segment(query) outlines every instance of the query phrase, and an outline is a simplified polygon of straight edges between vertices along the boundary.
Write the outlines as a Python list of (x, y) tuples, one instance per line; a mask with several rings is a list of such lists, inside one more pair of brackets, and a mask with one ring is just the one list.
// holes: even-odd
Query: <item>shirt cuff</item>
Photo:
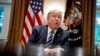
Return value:
[(44, 51), (45, 52), (49, 50), (48, 48), (45, 48)]

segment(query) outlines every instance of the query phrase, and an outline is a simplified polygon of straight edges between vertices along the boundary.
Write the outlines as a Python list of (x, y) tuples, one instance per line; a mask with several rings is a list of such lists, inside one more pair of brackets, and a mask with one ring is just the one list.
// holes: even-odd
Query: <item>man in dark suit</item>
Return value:
[[(32, 31), (32, 33), (27, 45), (28, 48), (32, 48), (28, 50), (32, 50), (33, 47), (35, 49), (33, 50), (42, 49), (39, 51), (41, 51), (42, 50), (45, 56), (50, 56), (61, 55), (56, 53), (60, 51), (61, 52), (62, 52), (66, 51), (69, 47), (68, 36), (69, 38), (69, 33), (66, 31), (60, 28), (60, 26), (62, 18), (62, 12), (58, 10), (52, 10), (48, 13), (47, 18), (48, 25), (38, 26), (34, 27)], [(50, 37), (50, 40), (49, 38), (51, 35), (50, 31), (51, 32), (52, 30), (52, 41)], [(34, 51), (35, 52), (37, 53), (38, 52)], [(40, 54), (42, 52), (39, 53)], [(40, 56), (42, 56), (41, 54)]]

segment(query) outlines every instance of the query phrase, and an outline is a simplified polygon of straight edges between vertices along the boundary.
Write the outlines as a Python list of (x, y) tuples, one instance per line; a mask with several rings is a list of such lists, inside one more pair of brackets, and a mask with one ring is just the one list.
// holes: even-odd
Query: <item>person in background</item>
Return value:
[[(62, 54), (64, 54), (65, 56), (65, 54), (67, 51), (69, 47), (69, 41), (68, 43), (69, 34), (65, 29), (64, 31), (61, 27), (60, 29), (60, 25), (62, 20), (62, 12), (58, 10), (53, 10), (49, 11), (49, 12), (47, 16), (47, 21), (48, 25), (37, 26), (33, 28), (31, 36), (29, 39), (28, 43), (27, 44), (27, 49), (28, 51), (32, 50), (33, 47), (35, 49), (33, 50), (41, 49), (42, 53), (43, 51), (43, 56), (55, 56), (59, 55), (64, 56)], [(39, 48), (37, 47), (42, 46)], [(61, 54), (57, 53), (60, 52)], [(52, 38), (49, 37), (53, 36), (52, 37)], [(33, 51), (32, 53), (34, 53)], [(31, 55), (30, 53), (29, 55)], [(41, 54), (40, 56), (42, 56)], [(42, 47), (44, 48), (41, 48)]]

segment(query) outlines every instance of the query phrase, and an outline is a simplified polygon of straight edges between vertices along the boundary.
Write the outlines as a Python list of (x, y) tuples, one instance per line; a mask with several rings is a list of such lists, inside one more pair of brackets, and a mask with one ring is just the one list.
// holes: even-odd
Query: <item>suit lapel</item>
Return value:
[(63, 39), (62, 38), (63, 33), (62, 29), (59, 28), (56, 33), (54, 37), (54, 39), (53, 43), (56, 44), (60, 44), (61, 43)]

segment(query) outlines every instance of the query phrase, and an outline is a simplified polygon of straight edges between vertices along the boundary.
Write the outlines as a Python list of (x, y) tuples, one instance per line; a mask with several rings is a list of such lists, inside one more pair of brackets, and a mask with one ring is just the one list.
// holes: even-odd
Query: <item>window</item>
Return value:
[(0, 34), (2, 30), (2, 24), (4, 12), (4, 8), (0, 7)]
[(9, 26), (10, 17), (11, 7), (11, 1), (13, 0), (0, 0), (0, 39), (7, 39), (8, 32)]
[(96, 18), (95, 22), (96, 20), (95, 25), (95, 39), (94, 43), (95, 41), (94, 51), (94, 53), (95, 51), (94, 56), (96, 56), (96, 47), (99, 46), (100, 46), (100, 0), (96, 0)]
[(100, 13), (98, 13), (97, 12), (96, 17), (95, 30), (95, 44), (96, 46), (100, 46)]

